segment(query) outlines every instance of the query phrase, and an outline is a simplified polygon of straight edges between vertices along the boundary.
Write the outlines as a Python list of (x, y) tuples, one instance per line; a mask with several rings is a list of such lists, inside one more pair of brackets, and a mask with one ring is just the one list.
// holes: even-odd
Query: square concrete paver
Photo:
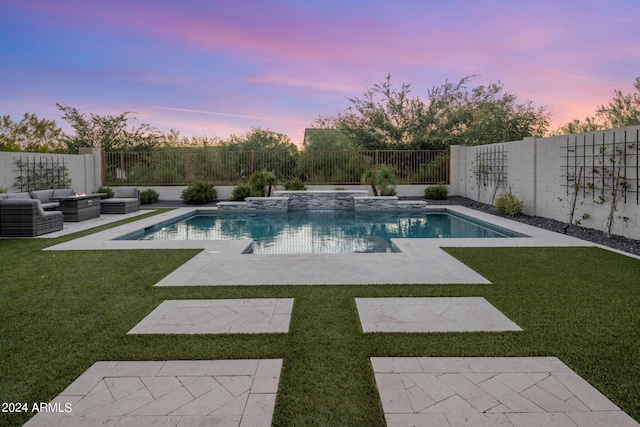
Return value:
[(430, 358), (411, 357), (407, 358), (370, 358), (388, 427), (421, 426), (425, 425), (450, 427), (469, 426), (635, 426), (639, 424), (559, 360), (553, 357), (475, 358)]
[(128, 426), (143, 427), (150, 426), (179, 427), (212, 425), (229, 426), (270, 426), (272, 418), (282, 363), (282, 359), (263, 359), (259, 360), (231, 360), (120, 362), (97, 362), (52, 401), (61, 407), (70, 409), (69, 413), (59, 412), (39, 413), (24, 425), (30, 427), (71, 427), (104, 426), (123, 427)]
[(465, 297), (411, 298), (356, 298), (356, 303), (362, 327), (364, 332), (449, 332), (472, 331), (520, 331), (521, 328), (505, 316), (485, 299), (481, 297)]
[(293, 305), (293, 299), (274, 298), (272, 299), (230, 299), (208, 300), (167, 300), (162, 303), (127, 333), (129, 334), (213, 334), (236, 333), (284, 333), (288, 332)]

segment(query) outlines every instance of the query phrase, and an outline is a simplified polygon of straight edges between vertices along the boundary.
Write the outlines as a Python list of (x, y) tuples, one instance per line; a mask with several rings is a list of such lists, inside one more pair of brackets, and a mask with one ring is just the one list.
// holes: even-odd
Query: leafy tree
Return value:
[(268, 170), (285, 180), (291, 178), (290, 174), (295, 168), (297, 157), (297, 147), (287, 135), (267, 129), (253, 128), (243, 136), (231, 135), (229, 139), (218, 144), (218, 150), (225, 151), (238, 151), (243, 153), (232, 157), (237, 164), (231, 165), (225, 165), (240, 172), (242, 177), (250, 176), (254, 171)]
[(620, 89), (616, 89), (612, 100), (606, 105), (601, 105), (597, 107), (595, 116), (587, 117), (583, 120), (575, 119), (568, 123), (559, 127), (553, 134), (559, 135), (588, 132), (605, 129), (640, 125), (640, 77), (637, 77), (635, 81), (634, 86), (637, 92), (624, 95)]
[(227, 141), (221, 141), (219, 145), (231, 149), (241, 151), (261, 150), (278, 151), (285, 151), (293, 154), (297, 152), (297, 147), (287, 135), (267, 129), (257, 128), (253, 128), (243, 136), (231, 135)]
[(605, 129), (608, 127), (604, 122), (600, 121), (595, 117), (587, 117), (583, 120), (575, 119), (568, 123), (559, 127), (556, 131), (551, 134), (558, 135), (563, 135), (590, 132)]
[(319, 127), (309, 128), (305, 130), (305, 138), (303, 142), (304, 150), (351, 150), (358, 149), (352, 138), (337, 129), (330, 128), (327, 123), (319, 123)]
[(542, 136), (548, 128), (550, 116), (545, 107), (537, 107), (530, 101), (523, 103), (517, 103), (517, 95), (503, 91), (504, 85), (499, 82), (470, 89), (465, 86), (473, 76), (462, 78), (457, 84), (447, 82), (428, 91), (430, 102), (426, 112), (430, 143), (443, 147), (454, 144), (473, 145), (519, 140), (529, 136)]
[(418, 98), (410, 96), (410, 85), (403, 83), (399, 89), (394, 87), (389, 74), (385, 81), (367, 89), (361, 98), (346, 98), (353, 104), (345, 112), (330, 118), (320, 118), (317, 123), (327, 125), (349, 136), (357, 147), (365, 149), (440, 149), (452, 144), (474, 145), (522, 139), (527, 136), (545, 134), (550, 116), (545, 107), (535, 107), (532, 102), (518, 103), (516, 95), (503, 91), (503, 84), (499, 82), (469, 89), (466, 85), (473, 76), (463, 78), (456, 84), (448, 82), (428, 91), (429, 102), (425, 103)]
[(160, 137), (160, 148), (165, 148), (169, 149), (178, 148), (201, 148), (219, 145), (221, 143), (221, 139), (215, 136), (205, 136), (207, 135), (200, 136), (196, 135), (189, 138), (185, 136), (181, 136), (179, 131), (171, 128), (168, 134), (162, 134)]
[(330, 126), (351, 138), (356, 148), (364, 149), (409, 148), (414, 143), (416, 138), (421, 138), (420, 128), (424, 125), (425, 104), (418, 98), (410, 98), (410, 85), (403, 83), (399, 91), (393, 87), (390, 73), (384, 81), (366, 89), (362, 98), (346, 98), (352, 105), (344, 113), (340, 113), (335, 117), (318, 119), (318, 123)]
[(607, 105), (602, 105), (597, 108), (597, 115), (600, 117), (613, 128), (640, 125), (640, 77), (637, 77), (635, 81), (634, 86), (637, 92), (632, 94), (624, 95), (620, 89), (614, 90), (614, 99)]
[(68, 122), (75, 131), (75, 135), (68, 137), (66, 141), (69, 152), (77, 153), (80, 147), (101, 147), (108, 151), (147, 151), (159, 146), (163, 135), (156, 129), (144, 123), (137, 127), (133, 126), (128, 129), (128, 121), (132, 112), (125, 112), (115, 116), (110, 115), (102, 116), (91, 113), (88, 118), (76, 108), (60, 104), (56, 104), (64, 114), (62, 118)]
[(0, 117), (0, 150), (5, 151), (51, 152), (54, 151), (62, 151), (64, 148), (64, 133), (53, 120), (39, 119), (36, 114), (25, 113), (21, 121), (16, 123), (7, 115)]

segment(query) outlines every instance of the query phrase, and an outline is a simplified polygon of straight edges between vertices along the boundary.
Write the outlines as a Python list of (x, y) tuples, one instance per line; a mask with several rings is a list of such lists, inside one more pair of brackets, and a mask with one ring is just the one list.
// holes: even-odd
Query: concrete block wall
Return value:
[[(567, 142), (577, 140), (599, 141), (609, 144), (615, 140), (616, 144), (623, 142), (626, 131), (628, 145), (637, 147), (639, 141), (636, 141), (640, 125), (621, 129), (614, 129), (584, 134), (537, 138), (530, 137), (523, 140), (494, 144), (503, 148), (506, 155), (506, 183), (524, 204), (523, 210), (525, 214), (553, 219), (568, 223), (571, 197), (567, 190)], [(478, 147), (452, 146), (451, 151), (451, 175), (450, 194), (462, 196), (485, 203), (491, 203), (493, 195), (499, 196), (502, 190), (491, 186), (478, 186), (474, 168)], [(640, 204), (636, 202), (635, 188), (628, 193), (627, 202), (620, 201), (617, 206), (616, 221), (612, 233), (640, 240)], [(597, 199), (588, 193), (585, 197), (581, 192), (573, 219), (581, 220), (581, 226), (606, 231), (606, 222), (611, 205), (607, 203), (596, 203)], [(580, 156), (576, 161), (579, 167), (582, 162), (586, 162), (585, 168), (592, 165), (589, 154), (584, 157)], [(637, 176), (627, 176), (630, 185), (638, 185)], [(628, 173), (635, 174), (635, 169), (631, 167)], [(583, 214), (587, 214), (589, 219), (582, 219)], [(629, 218), (622, 222), (623, 217)]]
[(9, 192), (15, 192), (20, 190), (15, 185), (18, 174), (18, 168), (16, 163), (20, 158), (24, 162), (28, 160), (30, 162), (37, 162), (43, 159), (58, 161), (66, 166), (68, 170), (68, 176), (71, 180), (71, 185), (76, 192), (85, 193), (89, 193), (94, 191), (99, 187), (100, 179), (100, 171), (99, 156), (97, 162), (93, 152), (77, 155), (63, 154), (12, 152), (0, 152), (0, 186), (9, 188)]

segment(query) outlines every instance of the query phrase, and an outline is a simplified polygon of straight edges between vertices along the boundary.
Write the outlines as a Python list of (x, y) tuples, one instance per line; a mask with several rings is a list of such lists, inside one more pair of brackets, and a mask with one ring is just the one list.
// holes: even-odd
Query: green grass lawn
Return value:
[[(384, 420), (369, 359), (373, 356), (556, 356), (629, 414), (640, 422), (640, 261), (595, 248), (458, 248), (446, 250), (493, 282), (488, 285), (265, 286), (152, 288), (155, 283), (196, 254), (196, 250), (76, 251), (40, 251), (44, 247), (59, 243), (66, 238), (0, 240), (0, 394), (2, 402), (38, 402), (51, 400), (97, 360), (141, 360), (282, 358), (284, 362), (273, 421), (274, 425), (384, 426)], [(289, 334), (223, 335), (149, 335), (129, 336), (125, 333), (165, 299), (254, 298), (296, 298)], [(361, 333), (354, 297), (482, 296), (522, 328), (523, 332), (407, 334), (397, 333)], [(0, 425), (19, 426), (29, 416), (1, 413)]]

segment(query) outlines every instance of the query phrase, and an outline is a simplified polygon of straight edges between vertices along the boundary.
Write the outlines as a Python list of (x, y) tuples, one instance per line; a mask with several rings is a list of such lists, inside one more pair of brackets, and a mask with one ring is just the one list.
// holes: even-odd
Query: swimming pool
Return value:
[(246, 253), (265, 254), (380, 253), (397, 251), (391, 242), (391, 238), (494, 238), (515, 237), (521, 235), (487, 224), (481, 224), (463, 216), (443, 211), (428, 213), (368, 212), (364, 213), (347, 210), (312, 211), (291, 211), (279, 213), (228, 213), (197, 211), (187, 216), (130, 233), (119, 238), (127, 240), (224, 240), (253, 239), (252, 248)]

